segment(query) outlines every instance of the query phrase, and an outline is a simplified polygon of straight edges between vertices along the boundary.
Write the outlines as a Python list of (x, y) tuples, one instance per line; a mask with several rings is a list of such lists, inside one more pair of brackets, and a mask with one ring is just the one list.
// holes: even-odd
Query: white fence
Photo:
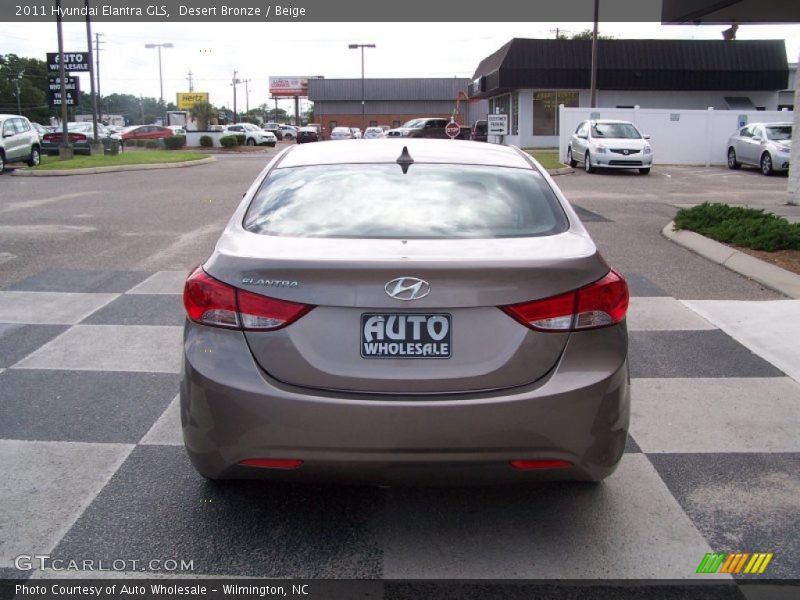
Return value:
[(559, 148), (561, 161), (566, 160), (566, 150), (572, 136), (581, 121), (589, 119), (615, 119), (629, 121), (635, 124), (642, 133), (650, 135), (655, 164), (726, 165), (727, 139), (737, 130), (741, 123), (768, 122), (782, 121), (790, 123), (793, 119), (793, 111), (751, 111), (717, 110), (644, 109), (636, 107), (631, 109), (605, 108), (566, 108), (562, 104), (559, 108), (560, 125)]
[(200, 146), (200, 137), (207, 136), (211, 138), (213, 147), (221, 147), (219, 139), (225, 135), (230, 135), (230, 134), (217, 131), (191, 131), (187, 130), (187, 141), (186, 145), (191, 147)]

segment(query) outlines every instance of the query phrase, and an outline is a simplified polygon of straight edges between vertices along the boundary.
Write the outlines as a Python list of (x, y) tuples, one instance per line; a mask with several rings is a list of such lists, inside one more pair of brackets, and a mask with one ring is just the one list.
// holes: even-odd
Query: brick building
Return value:
[(356, 127), (361, 128), (384, 125), (394, 128), (415, 117), (435, 117), (450, 118), (456, 106), (457, 97), (462, 96), (455, 119), (459, 124), (468, 125), (478, 118), (485, 118), (488, 108), (487, 101), (469, 102), (464, 99), (470, 79), (464, 78), (364, 79), (364, 116), (362, 120), (362, 79), (309, 79), (308, 97), (314, 104), (314, 119), (324, 127), (327, 134), (336, 126)]

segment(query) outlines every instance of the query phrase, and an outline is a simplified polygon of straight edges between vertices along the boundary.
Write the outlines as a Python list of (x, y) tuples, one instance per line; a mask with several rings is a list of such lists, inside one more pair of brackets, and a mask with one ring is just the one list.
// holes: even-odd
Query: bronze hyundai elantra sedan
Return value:
[(603, 260), (569, 203), (545, 171), (517, 148), (463, 141), (391, 139), (291, 146), (276, 156), (256, 179), (226, 227), (211, 257), (188, 276), (183, 294), (186, 311), (181, 409), (184, 443), (195, 468), (208, 479), (267, 478), (294, 481), (328, 481), (378, 484), (457, 482), (495, 483), (558, 479), (598, 481), (612, 473), (623, 454), (629, 419), (628, 341), (625, 320), (629, 296), (626, 281)]

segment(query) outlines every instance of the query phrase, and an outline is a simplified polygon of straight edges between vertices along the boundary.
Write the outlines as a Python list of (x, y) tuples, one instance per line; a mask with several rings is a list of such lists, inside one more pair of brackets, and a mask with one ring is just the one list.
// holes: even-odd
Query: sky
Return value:
[[(268, 76), (323, 76), (327, 78), (361, 78), (360, 52), (348, 49), (348, 43), (375, 43), (377, 48), (365, 50), (365, 77), (471, 77), (479, 62), (513, 37), (554, 38), (557, 28), (571, 33), (590, 28), (592, 23), (459, 23), (452, 25), (436, 23), (205, 23), (188, 25), (184, 23), (93, 23), (93, 32), (101, 33), (100, 73), (102, 94), (119, 93), (159, 97), (158, 51), (144, 48), (144, 43), (174, 43), (174, 48), (161, 50), (165, 100), (174, 102), (176, 92), (189, 91), (187, 76), (190, 69), (194, 75), (194, 90), (209, 92), (212, 105), (233, 106), (233, 70), (239, 79), (249, 79), (246, 99), (245, 85), (238, 86), (237, 110), (264, 104), (275, 106), (268, 93)], [(0, 23), (0, 54), (12, 53), (44, 60), (46, 52), (57, 52), (57, 37), (55, 23)], [(625, 38), (720, 39), (725, 25), (661, 25), (657, 23), (600, 23), (600, 33)], [(737, 39), (785, 39), (789, 62), (797, 62), (800, 51), (800, 25), (740, 25)], [(64, 51), (86, 51), (86, 32), (84, 23), (64, 22)], [(292, 112), (292, 100), (280, 100), (278, 106)], [(88, 74), (82, 74), (81, 90), (89, 91)]]

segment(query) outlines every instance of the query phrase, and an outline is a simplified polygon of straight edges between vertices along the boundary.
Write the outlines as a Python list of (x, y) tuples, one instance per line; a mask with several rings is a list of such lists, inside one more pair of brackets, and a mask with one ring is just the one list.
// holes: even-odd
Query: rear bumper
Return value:
[[(185, 332), (181, 411), (184, 440), (190, 459), (199, 472), (209, 478), (267, 478), (294, 481), (331, 481), (375, 484), (414, 483), (501, 483), (564, 479), (598, 481), (612, 473), (623, 454), (629, 420), (629, 379), (627, 363), (627, 335), (624, 325), (573, 335), (555, 369), (533, 385), (499, 391), (456, 395), (386, 396), (312, 390), (283, 384), (270, 378), (256, 365), (242, 333), (187, 323)], [(522, 472), (511, 467), (510, 460), (560, 459), (573, 463), (573, 468)], [(278, 470), (238, 466), (240, 461), (251, 458), (279, 458), (303, 460), (298, 470)]]

